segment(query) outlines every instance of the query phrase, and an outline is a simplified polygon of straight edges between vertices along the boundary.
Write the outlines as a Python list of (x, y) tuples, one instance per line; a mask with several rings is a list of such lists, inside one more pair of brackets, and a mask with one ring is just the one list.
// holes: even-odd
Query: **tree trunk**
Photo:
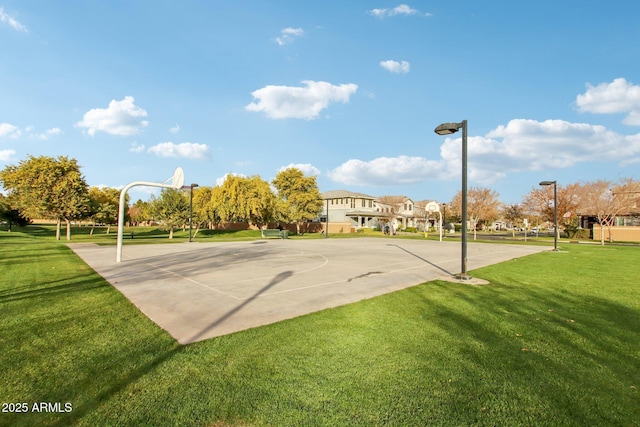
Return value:
[(110, 231), (110, 228), (111, 224), (108, 224), (107, 226), (106, 235), (109, 235)]
[(173, 228), (170, 228), (169, 231), (169, 239), (173, 239), (173, 230), (174, 232)]
[(59, 218), (57, 219), (56, 228), (56, 240), (60, 240), (61, 230), (61, 219)]
[(65, 219), (66, 225), (66, 240), (69, 241), (71, 240), (71, 230), (70, 221), (67, 219)]
[(90, 236), (92, 236), (94, 232), (95, 226), (96, 225), (95, 222), (92, 225), (92, 227), (90, 231)]

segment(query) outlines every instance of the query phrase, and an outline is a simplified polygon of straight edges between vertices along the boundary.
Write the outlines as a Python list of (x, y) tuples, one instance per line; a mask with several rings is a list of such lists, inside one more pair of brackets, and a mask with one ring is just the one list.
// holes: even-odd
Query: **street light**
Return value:
[(323, 237), (328, 238), (329, 236), (329, 198), (327, 198), (326, 201), (326, 216), (325, 221), (326, 226), (325, 229), (325, 236)]
[(439, 135), (449, 135), (454, 133), (462, 128), (462, 231), (462, 239), (461, 272), (455, 278), (467, 280), (472, 278), (467, 273), (467, 120), (464, 120), (459, 123), (444, 123), (436, 127), (434, 131)]
[[(441, 204), (443, 205), (443, 225), (446, 229), (446, 203)], [(446, 232), (445, 232), (443, 237), (446, 237)], [(447, 229), (448, 231), (448, 228)]]
[(190, 203), (189, 224), (189, 242), (192, 242), (192, 224), (193, 204), (193, 189), (197, 187), (199, 187), (199, 185), (195, 183), (193, 183), (189, 185), (190, 191)]
[(557, 181), (542, 181), (538, 185), (545, 186), (553, 185), (554, 191), (554, 247), (553, 251), (558, 251), (557, 245), (558, 229), (557, 206)]

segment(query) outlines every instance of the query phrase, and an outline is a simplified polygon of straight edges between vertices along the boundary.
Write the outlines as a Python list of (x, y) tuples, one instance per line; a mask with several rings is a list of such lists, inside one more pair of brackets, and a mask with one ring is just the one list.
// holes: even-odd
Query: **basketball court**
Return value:
[[(283, 240), (277, 239), (243, 242), (125, 245), (122, 254), (123, 263), (116, 263), (116, 247), (90, 244), (73, 244), (69, 245), (83, 260), (130, 300), (146, 315), (181, 343), (185, 344), (235, 332), (362, 300), (460, 272), (460, 242), (444, 242), (387, 238), (330, 238), (315, 240)], [(538, 246), (489, 244), (469, 242), (468, 247), (468, 270), (547, 250)]]

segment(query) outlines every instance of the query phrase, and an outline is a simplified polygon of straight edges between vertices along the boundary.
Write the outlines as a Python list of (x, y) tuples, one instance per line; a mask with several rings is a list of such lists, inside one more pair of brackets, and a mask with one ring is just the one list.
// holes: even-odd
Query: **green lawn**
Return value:
[(182, 347), (148, 319), (61, 243), (17, 233), (0, 232), (0, 370), (1, 374), (0, 401), (4, 404), (50, 402), (71, 403), (71, 413), (0, 413), (0, 425), (49, 426), (171, 425), (236, 426), (360, 425), (421, 426), (427, 425), (640, 426), (640, 247), (563, 245), (560, 253), (546, 252), (474, 271), (474, 275), (492, 281), (490, 286), (477, 287), (441, 282), (431, 282), (377, 298)]

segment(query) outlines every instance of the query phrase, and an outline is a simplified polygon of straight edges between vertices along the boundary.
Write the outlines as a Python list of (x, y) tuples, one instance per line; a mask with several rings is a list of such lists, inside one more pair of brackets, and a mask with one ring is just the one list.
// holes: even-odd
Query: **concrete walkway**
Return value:
[[(181, 345), (215, 337), (392, 292), (444, 276), (450, 276), (460, 271), (460, 243), (384, 238), (365, 238), (347, 239), (331, 238), (319, 240), (282, 240), (276, 239), (250, 242), (125, 245), (123, 249), (123, 263), (115, 263), (116, 248), (86, 244), (69, 245), (84, 261), (129, 299), (148, 317), (171, 334)], [(546, 250), (546, 247), (533, 246), (468, 243), (468, 266), (470, 270)]]

